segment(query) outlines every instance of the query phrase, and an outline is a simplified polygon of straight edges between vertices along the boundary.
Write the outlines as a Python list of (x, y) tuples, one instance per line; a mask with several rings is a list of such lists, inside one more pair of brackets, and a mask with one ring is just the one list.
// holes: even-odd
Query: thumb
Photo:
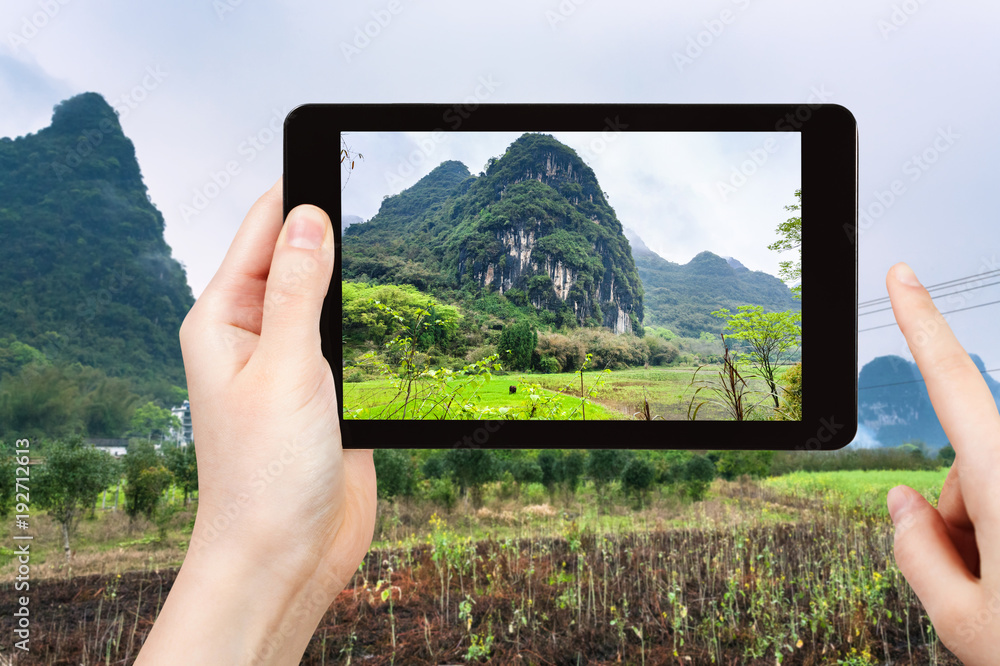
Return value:
[(296, 207), (290, 212), (278, 236), (265, 288), (259, 347), (269, 358), (288, 358), (293, 355), (310, 356), (321, 349), (319, 325), (324, 300), (329, 288), (335, 256), (333, 231), (329, 217), (323, 210), (313, 205), (304, 204)]

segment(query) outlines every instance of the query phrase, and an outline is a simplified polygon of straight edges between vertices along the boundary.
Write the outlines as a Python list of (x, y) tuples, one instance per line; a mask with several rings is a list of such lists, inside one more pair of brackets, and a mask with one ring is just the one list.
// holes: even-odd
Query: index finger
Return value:
[(899, 262), (889, 270), (886, 281), (894, 315), (925, 381), (930, 399), (940, 422), (957, 454), (963, 494), (967, 501), (970, 518), (976, 523), (976, 514), (988, 505), (987, 492), (1000, 468), (1000, 415), (993, 397), (982, 375), (962, 346), (909, 266)]

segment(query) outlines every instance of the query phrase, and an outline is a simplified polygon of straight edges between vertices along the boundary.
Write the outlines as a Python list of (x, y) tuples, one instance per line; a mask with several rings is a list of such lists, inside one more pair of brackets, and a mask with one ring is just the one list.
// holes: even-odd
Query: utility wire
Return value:
[[(925, 287), (928, 292), (950, 287), (959, 286), (964, 283), (989, 278), (1000, 277), (1000, 269), (986, 271), (975, 275), (958, 278), (933, 285)], [(859, 307), (866, 307), (878, 304), (889, 302), (889, 297), (883, 297), (858, 303)]]
[[(933, 298), (940, 298), (940, 297), (963, 293), (974, 290), (996, 285), (1000, 285), (1000, 281), (980, 285), (950, 292), (933, 296)], [(868, 312), (859, 313), (859, 316), (863, 316), (885, 311), (889, 311), (893, 308), (891, 306), (879, 309), (867, 311)]]
[[(925, 379), (916, 379), (914, 380), (904, 381), (871, 386), (859, 387), (858, 390), (862, 390), (880, 388), (908, 384), (925, 382)], [(980, 371), (980, 374), (983, 374), (1000, 371), (1000, 368), (995, 368), (993, 369), (988, 369)]]
[[(1000, 303), (1000, 300), (998, 300), (989, 302), (939, 313), (943, 315), (965, 311), (993, 305)], [(859, 329), (858, 333), (895, 326), (898, 324), (894, 323), (891, 323), (878, 326), (875, 326), (863, 329)]]

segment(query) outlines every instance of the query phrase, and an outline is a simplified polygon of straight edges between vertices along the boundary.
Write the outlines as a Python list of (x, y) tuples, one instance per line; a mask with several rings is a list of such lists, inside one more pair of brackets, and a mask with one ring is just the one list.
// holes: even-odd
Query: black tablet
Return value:
[(307, 104), (291, 111), (284, 124), (284, 212), (304, 202), (322, 207), (333, 221), (337, 260), (321, 320), (322, 349), (336, 383), (345, 448), (423, 448), (838, 449), (851, 442), (857, 430), (857, 129), (853, 114), (839, 105), (479, 104), (473, 98), (459, 104)]

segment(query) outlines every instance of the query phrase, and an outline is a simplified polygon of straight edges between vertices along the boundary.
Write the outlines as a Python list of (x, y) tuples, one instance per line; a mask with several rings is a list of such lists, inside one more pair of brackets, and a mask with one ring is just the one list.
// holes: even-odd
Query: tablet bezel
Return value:
[(322, 352), (332, 368), (339, 406), (343, 404), (341, 321), (341, 241), (340, 136), (342, 131), (602, 131), (612, 118), (628, 132), (693, 131), (797, 131), (801, 133), (803, 210), (808, 210), (809, 223), (802, 228), (802, 280), (806, 290), (802, 313), (803, 349), (803, 420), (783, 422), (683, 421), (409, 421), (345, 420), (339, 415), (344, 448), (565, 448), (834, 450), (849, 444), (857, 432), (857, 130), (855, 118), (844, 106), (826, 104), (483, 104), (473, 107), (461, 104), (307, 104), (291, 110), (284, 122), (284, 215), (302, 202), (317, 205), (331, 216), (336, 243), (336, 263), (321, 317)]

